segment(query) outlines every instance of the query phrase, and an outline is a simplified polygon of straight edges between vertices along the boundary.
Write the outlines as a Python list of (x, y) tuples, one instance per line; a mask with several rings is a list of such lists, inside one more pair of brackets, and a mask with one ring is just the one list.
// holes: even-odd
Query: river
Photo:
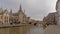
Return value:
[(43, 28), (34, 26), (35, 27), (30, 28), (30, 30), (26, 33), (29, 34), (44, 34), (44, 29)]
[(34, 26), (21, 26), (19, 27), (9, 27), (7, 28), (3, 27), (5, 28), (0, 28), (0, 34), (43, 34), (43, 28), (38, 27)]

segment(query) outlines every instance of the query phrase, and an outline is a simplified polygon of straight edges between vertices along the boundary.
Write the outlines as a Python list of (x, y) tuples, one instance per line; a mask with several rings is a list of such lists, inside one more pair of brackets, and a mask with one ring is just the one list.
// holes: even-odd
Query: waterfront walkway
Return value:
[(45, 30), (44, 34), (60, 34), (60, 26), (56, 25), (49, 25)]
[(0, 27), (15, 27), (26, 26), (31, 24), (11, 24), (13, 25), (9, 24), (0, 24)]

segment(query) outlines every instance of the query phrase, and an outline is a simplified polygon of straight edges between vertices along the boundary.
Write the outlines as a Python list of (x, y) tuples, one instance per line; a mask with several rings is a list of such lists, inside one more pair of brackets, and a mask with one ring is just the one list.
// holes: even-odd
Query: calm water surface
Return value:
[[(41, 33), (42, 34), (41, 31), (42, 33), (43, 29), (38, 27), (32, 26), (21, 26), (19, 27), (14, 27), (4, 28), (0, 28), (0, 34), (37, 34), (38, 33), (39, 34)], [(35, 33), (35, 32), (36, 32), (36, 33)]]

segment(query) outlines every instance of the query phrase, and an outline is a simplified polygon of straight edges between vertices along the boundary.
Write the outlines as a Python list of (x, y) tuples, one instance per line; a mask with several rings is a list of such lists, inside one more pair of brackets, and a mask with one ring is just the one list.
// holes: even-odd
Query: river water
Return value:
[(34, 26), (35, 27), (30, 28), (30, 30), (26, 33), (29, 34), (44, 34), (44, 29), (43, 28)]
[(21, 27), (16, 27), (4, 28), (0, 28), (0, 34), (43, 34), (43, 28), (32, 26), (19, 26)]

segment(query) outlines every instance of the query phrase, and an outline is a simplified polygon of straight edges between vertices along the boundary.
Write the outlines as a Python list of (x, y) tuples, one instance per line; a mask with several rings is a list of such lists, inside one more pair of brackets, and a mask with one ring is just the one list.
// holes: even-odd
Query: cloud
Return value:
[(19, 0), (0, 0), (0, 7), (1, 7), (9, 9), (14, 9), (12, 10), (16, 12), (19, 8), (20, 4), (21, 1)]
[(27, 14), (33, 18), (42, 19), (44, 19), (42, 18), (48, 14), (48, 13), (55, 12), (54, 9), (55, 11), (56, 0), (34, 0), (36, 1), (32, 0), (25, 0), (24, 3), (22, 1), (23, 5), (27, 11), (25, 12), (29, 13)]
[(55, 12), (54, 9), (55, 11), (56, 0), (0, 0), (0, 8), (2, 6), (4, 8), (13, 9), (13, 12), (17, 12), (19, 10), (20, 4), (20, 2), (23, 8), (24, 10), (25, 8), (25, 11), (26, 15), (31, 17), (32, 18), (42, 20), (44, 16), (45, 16), (49, 13), (51, 12)]

